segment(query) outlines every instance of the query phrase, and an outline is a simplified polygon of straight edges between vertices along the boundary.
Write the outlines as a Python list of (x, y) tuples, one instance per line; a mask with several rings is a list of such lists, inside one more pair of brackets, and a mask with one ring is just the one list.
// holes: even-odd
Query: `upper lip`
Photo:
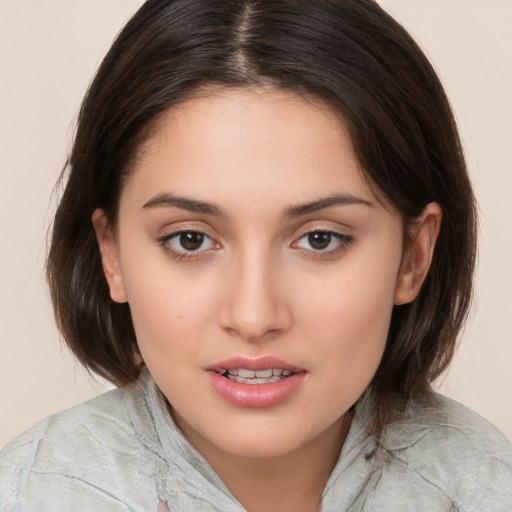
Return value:
[(243, 356), (238, 356), (221, 361), (205, 368), (208, 371), (212, 371), (219, 372), (220, 370), (237, 369), (244, 369), (256, 371), (268, 369), (280, 369), (287, 370), (293, 373), (297, 373), (305, 371), (304, 369), (288, 363), (281, 359), (273, 356), (265, 356), (256, 358), (252, 358)]

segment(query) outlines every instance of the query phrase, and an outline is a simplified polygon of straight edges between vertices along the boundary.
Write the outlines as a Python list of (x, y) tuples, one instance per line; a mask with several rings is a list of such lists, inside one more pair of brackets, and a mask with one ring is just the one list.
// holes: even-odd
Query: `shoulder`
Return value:
[(481, 416), (461, 404), (441, 395), (434, 395), (429, 406), (412, 408), (405, 417), (390, 425), (382, 442), (383, 447), (394, 459), (395, 465), (401, 465), (404, 471), (414, 475), (419, 479), (434, 488), (452, 502), (455, 509), (460, 511), (509, 510), (512, 505), (512, 445), (500, 431)]
[[(139, 435), (131, 412), (137, 409), (144, 397), (137, 383), (126, 387), (110, 391), (92, 400), (51, 416), (35, 425), (7, 444), (0, 452), (0, 502), (6, 511), (15, 510), (32, 510), (32, 504), (45, 497), (50, 501), (44, 508), (39, 504), (34, 509), (52, 511), (64, 506), (69, 510), (103, 510), (124, 511), (130, 509), (116, 497), (122, 495), (130, 496), (140, 480), (144, 478), (142, 462), (152, 450), (144, 443), (144, 435)], [(80, 495), (80, 504), (67, 501), (66, 492), (70, 501)]]
[(50, 416), (39, 422), (19, 435), (6, 445), (0, 453), (0, 464), (5, 465), (12, 461), (31, 460), (32, 467), (44, 461), (43, 455), (47, 454), (51, 447), (52, 459), (57, 455), (62, 455), (63, 462), (72, 456), (69, 450), (83, 449), (94, 450), (95, 446), (104, 445), (109, 438), (113, 440), (133, 435), (129, 426), (130, 420), (121, 404), (127, 392), (124, 388), (110, 391), (96, 398)]

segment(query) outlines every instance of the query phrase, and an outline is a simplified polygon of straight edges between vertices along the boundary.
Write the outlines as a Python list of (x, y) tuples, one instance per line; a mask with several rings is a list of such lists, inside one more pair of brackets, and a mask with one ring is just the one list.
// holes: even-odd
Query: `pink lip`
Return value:
[[(207, 368), (206, 371), (213, 389), (230, 404), (238, 407), (253, 408), (266, 408), (275, 406), (285, 401), (303, 382), (307, 372), (303, 369), (289, 364), (280, 359), (268, 356), (255, 359), (243, 357), (237, 357), (220, 362)], [(255, 371), (271, 368), (278, 368), (290, 371), (293, 374), (274, 383), (262, 384), (247, 384), (235, 382), (221, 375), (219, 370), (242, 368)]]
[(268, 369), (269, 368), (278, 368), (289, 371), (293, 373), (297, 373), (304, 372), (304, 369), (290, 364), (278, 358), (271, 356), (265, 356), (254, 359), (242, 356), (238, 356), (230, 359), (219, 362), (206, 368), (207, 371), (215, 371), (217, 372), (221, 370), (242, 368), (255, 371)]

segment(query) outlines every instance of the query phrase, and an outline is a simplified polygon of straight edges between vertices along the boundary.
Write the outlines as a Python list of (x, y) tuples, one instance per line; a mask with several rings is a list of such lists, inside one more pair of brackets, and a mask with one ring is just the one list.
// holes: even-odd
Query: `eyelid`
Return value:
[[(154, 239), (168, 255), (179, 261), (191, 261), (199, 259), (206, 256), (215, 250), (221, 247), (220, 243), (210, 234), (205, 230), (197, 227), (187, 226), (178, 226), (174, 229), (170, 229), (164, 234), (158, 236)], [(185, 233), (195, 233), (200, 234), (209, 239), (214, 246), (206, 249), (202, 249), (195, 251), (180, 250), (173, 248), (169, 243), (167, 243)]]
[[(291, 247), (305, 253), (310, 257), (327, 259), (336, 255), (345, 250), (348, 246), (354, 242), (354, 236), (341, 232), (337, 229), (323, 225), (324, 226), (317, 226), (308, 228), (301, 231), (300, 235), (295, 237)], [(298, 242), (313, 233), (325, 233), (330, 234), (339, 242), (335, 248), (327, 250), (318, 250), (305, 248), (300, 246)]]

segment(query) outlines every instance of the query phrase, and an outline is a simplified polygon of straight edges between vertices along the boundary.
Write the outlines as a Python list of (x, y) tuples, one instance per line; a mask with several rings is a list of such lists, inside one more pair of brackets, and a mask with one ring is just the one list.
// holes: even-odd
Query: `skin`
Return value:
[[(315, 511), (352, 420), (349, 410), (367, 388), (379, 364), (384, 349), (393, 305), (414, 300), (428, 271), (441, 219), (440, 206), (431, 202), (410, 230), (411, 246), (404, 254), (402, 217), (383, 197), (378, 200), (362, 178), (345, 126), (323, 106), (280, 91), (218, 89), (170, 109), (161, 120), (158, 130), (140, 151), (138, 163), (122, 191), (117, 225), (112, 227), (100, 209), (92, 216), (113, 301), (129, 302), (140, 351), (152, 375), (170, 403), (176, 423), (247, 510)], [(272, 355), (305, 370), (305, 377), (298, 389), (277, 406), (260, 408), (236, 407), (220, 397), (211, 385), (204, 368), (240, 354), (250, 358)], [(193, 212), (161, 199), (172, 195), (215, 204), (222, 215)], [(338, 195), (357, 200), (306, 212), (291, 208)], [(199, 249), (187, 252), (175, 234), (184, 231), (206, 234)], [(319, 250), (311, 244), (310, 232), (336, 233), (326, 247)]]

